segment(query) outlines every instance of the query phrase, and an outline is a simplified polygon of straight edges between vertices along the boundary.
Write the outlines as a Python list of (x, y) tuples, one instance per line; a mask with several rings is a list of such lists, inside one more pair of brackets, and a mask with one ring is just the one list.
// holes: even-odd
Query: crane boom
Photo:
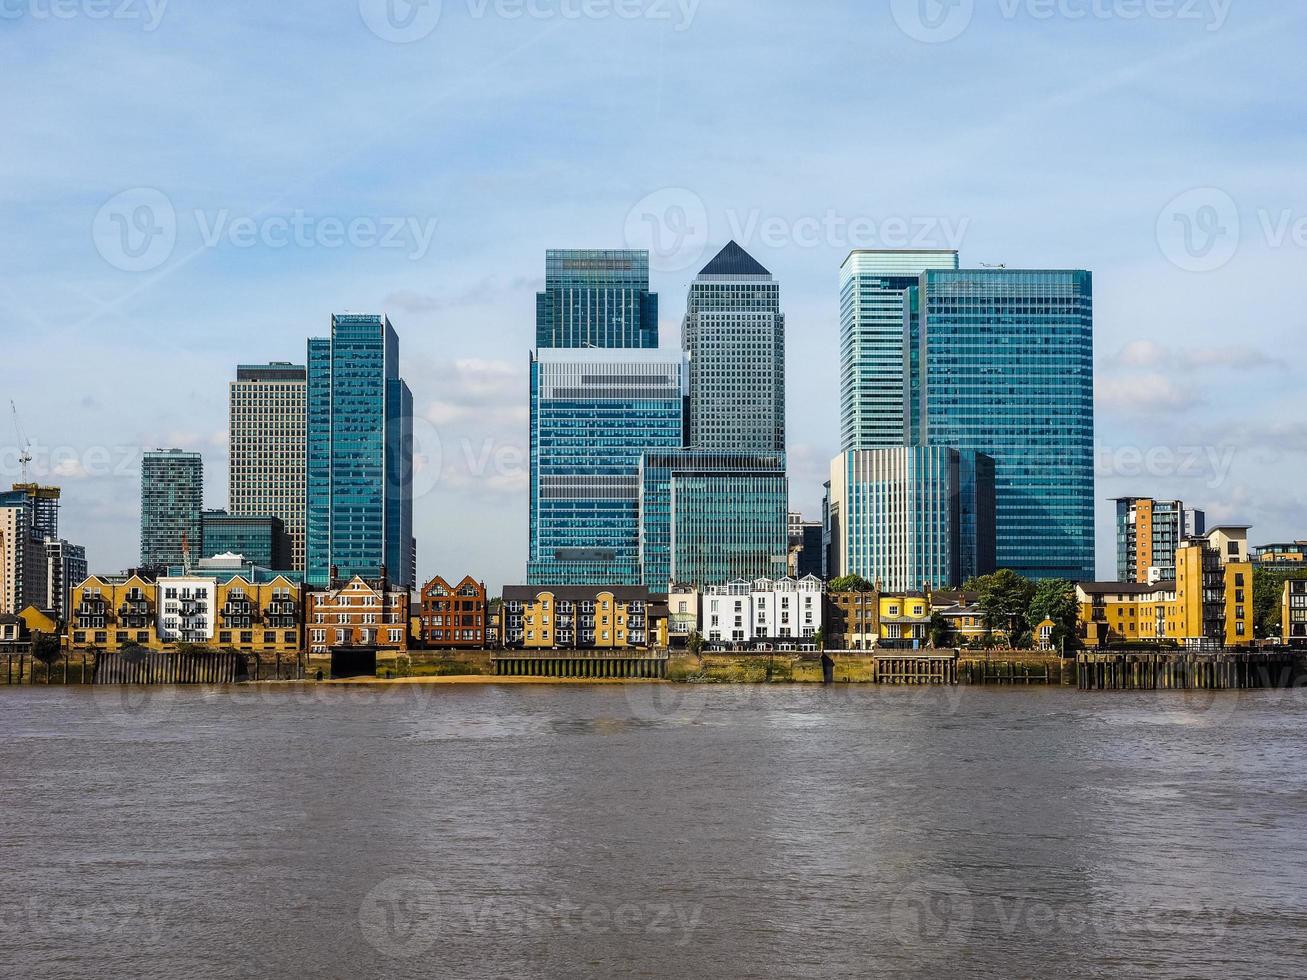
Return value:
[(33, 459), (31, 452), (31, 444), (23, 429), (15, 402), (11, 399), (11, 412), (14, 426), (18, 441), (18, 459), (21, 471), (21, 480), (25, 485), (28, 481), (28, 473), (29, 465)]

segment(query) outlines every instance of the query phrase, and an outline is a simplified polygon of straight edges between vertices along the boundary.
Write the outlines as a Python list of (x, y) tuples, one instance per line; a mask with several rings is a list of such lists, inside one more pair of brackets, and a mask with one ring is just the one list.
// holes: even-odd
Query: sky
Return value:
[[(421, 416), (415, 516), (420, 576), (474, 574), (495, 587), (524, 580), (527, 543), (527, 366), (546, 248), (650, 247), (664, 346), (677, 346), (689, 280), (732, 237), (778, 277), (788, 326), (788, 416), (792, 507), (815, 518), (838, 436), (838, 275), (851, 247), (959, 247), (963, 267), (1087, 268), (1095, 274), (1099, 576), (1115, 577), (1111, 497), (1128, 494), (1184, 499), (1214, 520), (1252, 524), (1255, 543), (1307, 538), (1307, 434), (1303, 390), (1307, 320), (1307, 116), (1301, 91), (1307, 12), (1297, 0), (435, 0), (278, 0), (0, 0), (0, 229), (0, 405), (13, 399), (34, 450), (33, 477), (64, 487), (63, 535), (87, 546), (92, 571), (118, 571), (137, 560), (141, 451), (172, 446), (205, 454), (207, 506), (226, 506), (228, 385), (239, 363), (304, 360), (307, 337), (327, 335), (332, 312), (387, 312), (400, 335), (402, 368)], [(0, 481), (18, 479), (18, 437), (8, 417), (0, 424)]]

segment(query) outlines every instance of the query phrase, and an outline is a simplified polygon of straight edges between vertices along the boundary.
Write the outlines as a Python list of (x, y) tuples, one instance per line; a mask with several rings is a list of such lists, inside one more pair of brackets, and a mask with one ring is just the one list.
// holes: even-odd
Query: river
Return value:
[(362, 688), (284, 687), (202, 689), (0, 688), (0, 974), (13, 977), (668, 977), (1222, 977), (1300, 978), (1307, 967), (1307, 692), (1088, 695), (1066, 690), (638, 686)]

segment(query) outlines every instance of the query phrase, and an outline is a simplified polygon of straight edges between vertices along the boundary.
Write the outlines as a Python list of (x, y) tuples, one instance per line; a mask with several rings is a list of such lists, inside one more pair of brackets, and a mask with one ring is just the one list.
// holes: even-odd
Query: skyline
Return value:
[[(204, 453), (207, 508), (226, 505), (226, 395), (238, 364), (305, 359), (305, 343), (344, 310), (388, 313), (401, 337), (416, 406), (441, 441), (440, 479), (414, 501), (421, 579), (470, 571), (490, 583), (525, 580), (527, 491), (527, 369), (542, 252), (560, 247), (641, 248), (647, 212), (667, 231), (683, 213), (696, 233), (650, 272), (666, 347), (673, 347), (691, 275), (733, 237), (779, 280), (790, 330), (788, 414), (792, 508), (818, 517), (823, 474), (838, 449), (838, 267), (853, 246), (893, 246), (891, 220), (905, 223), (903, 246), (925, 228), (934, 247), (960, 247), (963, 267), (1085, 268), (1095, 272), (1098, 394), (1098, 576), (1113, 573), (1112, 496), (1180, 498), (1220, 521), (1250, 522), (1256, 541), (1301, 538), (1307, 512), (1300, 490), (1307, 444), (1292, 373), (1279, 355), (1302, 330), (1304, 287), (1293, 276), (1305, 252), (1280, 214), (1307, 215), (1291, 174), (1304, 138), (1275, 111), (1293, 59), (1274, 57), (1300, 19), (1232, 8), (1218, 30), (1176, 20), (989, 20), (983, 8), (957, 40), (927, 45), (903, 34), (885, 7), (795, 12), (771, 3), (742, 19), (739, 4), (702, 2), (687, 30), (656, 21), (478, 20), (451, 3), (433, 34), (410, 45), (389, 44), (367, 33), (355, 9), (315, 13), (314, 30), (280, 37), (285, 64), (271, 64), (257, 29), (296, 21), (297, 5), (256, 13), (169, 8), (153, 33), (99, 21), (4, 21), (8, 60), (32, 82), (32, 97), (14, 111), (16, 155), (4, 162), (9, 191), (0, 212), (25, 234), (7, 239), (1, 307), (10, 339), (31, 337), (36, 362), (5, 385), (37, 447), (71, 447), (76, 463), (32, 476), (64, 487), (66, 537), (86, 545), (94, 572), (133, 564), (140, 473), (123, 454), (173, 447)], [(157, 270), (125, 273), (96, 252), (93, 228), (104, 206), (132, 188), (155, 188), (177, 215), (177, 246)], [(1181, 252), (1157, 229), (1187, 191), (1215, 187), (1240, 205), (1244, 242), (1228, 264), (1197, 272)], [(372, 220), (382, 236), (398, 222), (406, 248), (255, 245), (231, 233), (243, 217), (275, 238), (269, 215), (293, 221), (297, 209), (311, 219)], [(824, 80), (790, 88), (796, 77), (818, 77), (847, 53), (865, 64), (873, 100), (919, 99), (933, 108), (927, 123), (906, 112), (897, 144), (840, 126), (840, 111), (864, 106), (869, 96)], [(165, 36), (179, 72), (176, 91), (139, 86), (131, 60)], [(362, 111), (380, 98), (401, 105), (400, 119), (439, 124), (387, 133), (387, 153), (360, 158), (374, 123)], [(340, 60), (330, 79), (309, 63), (352, 44), (385, 59), (386, 72), (361, 71)], [(1024, 64), (967, 77), (997, 37), (1019, 48)], [(551, 64), (555, 43), (568, 50), (587, 40), (594, 62)], [(18, 479), (12, 426), (0, 436), (4, 480)], [(631, 100), (584, 85), (590, 74), (627, 83)], [(1066, 47), (1074, 48), (1091, 83), (1063, 76)], [(743, 108), (765, 99), (772, 119), (721, 110), (732, 98)], [(67, 96), (72, 62), (81, 61), (86, 98)], [(188, 106), (199, 85), (212, 108), (198, 126)], [(60, 45), (16, 44), (30, 31), (58, 32)], [(1221, 215), (1220, 196), (1200, 197), (1192, 216)], [(876, 240), (851, 240), (855, 221), (875, 224)], [(788, 141), (772, 153), (759, 150), (774, 126)], [(779, 56), (783, 71), (757, 72), (759, 54)], [(329, 96), (315, 115), (308, 93), (326, 83)], [(1248, 83), (1215, 88), (1223, 67)], [(522, 531), (488, 538), (481, 529), (497, 525)], [(538, 122), (545, 107), (560, 116), (552, 128)], [(1144, 128), (1165, 138), (1137, 145)], [(977, 119), (977, 98), (997, 107)]]

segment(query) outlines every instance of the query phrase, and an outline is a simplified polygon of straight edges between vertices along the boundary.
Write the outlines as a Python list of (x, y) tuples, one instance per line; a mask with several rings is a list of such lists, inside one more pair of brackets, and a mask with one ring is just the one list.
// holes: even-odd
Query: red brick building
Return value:
[(358, 576), (336, 588), (307, 592), (304, 630), (309, 655), (325, 656), (338, 647), (376, 647), (380, 657), (397, 656), (408, 651), (409, 592), (405, 589), (398, 589), (379, 583), (370, 583)]
[(485, 585), (468, 576), (454, 586), (438, 575), (422, 589), (420, 619), (423, 645), (429, 649), (484, 649), (486, 644), (487, 597)]

